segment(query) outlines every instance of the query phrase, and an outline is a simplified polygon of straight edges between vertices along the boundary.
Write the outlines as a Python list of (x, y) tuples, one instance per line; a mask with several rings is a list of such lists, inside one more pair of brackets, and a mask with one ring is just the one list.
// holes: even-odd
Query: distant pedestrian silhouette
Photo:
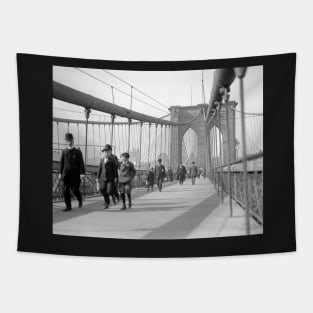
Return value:
[(182, 185), (184, 183), (187, 171), (184, 165), (182, 164), (180, 164), (177, 169), (177, 178), (179, 179), (179, 183)]
[(162, 161), (160, 158), (157, 160), (157, 164), (155, 168), (155, 175), (158, 188), (160, 192), (162, 191), (163, 179), (164, 181), (165, 173), (165, 168), (163, 164), (162, 165)]
[(193, 161), (191, 166), (190, 169), (190, 173), (191, 177), (192, 185), (195, 185), (195, 180), (198, 175), (200, 175), (200, 172), (195, 164), (195, 162)]

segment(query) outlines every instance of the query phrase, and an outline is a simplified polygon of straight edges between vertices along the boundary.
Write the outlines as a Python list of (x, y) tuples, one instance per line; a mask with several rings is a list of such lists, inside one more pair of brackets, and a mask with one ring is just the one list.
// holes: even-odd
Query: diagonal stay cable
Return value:
[[(121, 93), (130, 97), (131, 95), (116, 87), (89, 73), (79, 68), (74, 68), (77, 70), (83, 73), (88, 76), (89, 76), (98, 81), (112, 88), (113, 88)], [(165, 112), (167, 113), (168, 112), (164, 110), (157, 107), (142, 100), (134, 96), (131, 97), (136, 100), (139, 102), (140, 102), (160, 111)]]
[(113, 74), (107, 70), (102, 70), (107, 73), (116, 79), (131, 87), (145, 96), (151, 100), (152, 100), (165, 108), (168, 109), (168, 107), (159, 101), (152, 97), (147, 94), (141, 90), (137, 88), (131, 84), (117, 76)]

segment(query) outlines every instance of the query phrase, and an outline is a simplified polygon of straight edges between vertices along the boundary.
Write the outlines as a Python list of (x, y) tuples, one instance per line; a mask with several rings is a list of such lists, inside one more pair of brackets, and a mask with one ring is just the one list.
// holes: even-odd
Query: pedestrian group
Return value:
[[(136, 170), (134, 164), (129, 161), (130, 156), (128, 152), (121, 153), (120, 160), (113, 154), (111, 145), (106, 144), (102, 150), (103, 156), (100, 161), (98, 169), (96, 182), (97, 190), (103, 195), (104, 201), (104, 209), (110, 208), (110, 196), (114, 205), (122, 199), (122, 205), (121, 210), (126, 210), (126, 196), (129, 210), (132, 206), (131, 192), (132, 188), (132, 182), (136, 175)], [(74, 136), (70, 133), (65, 133), (65, 140), (68, 146), (61, 153), (59, 178), (63, 183), (63, 195), (66, 208), (62, 211), (72, 211), (71, 200), (72, 192), (78, 200), (78, 207), (81, 208), (83, 204), (80, 189), (81, 182), (85, 177), (85, 167), (81, 150), (78, 148), (74, 147)], [(162, 191), (163, 182), (166, 176), (166, 171), (161, 159), (162, 158), (158, 158), (155, 168), (151, 167), (146, 178), (146, 188), (148, 192), (153, 191), (153, 187), (155, 182), (159, 191)], [(191, 178), (192, 184), (194, 186), (196, 177), (200, 177), (201, 172), (193, 161), (188, 173), (184, 165), (180, 163), (177, 169), (177, 179), (182, 186), (188, 174)], [(169, 167), (167, 171), (168, 181), (173, 181), (174, 171)], [(203, 177), (205, 177), (205, 170), (202, 170)]]

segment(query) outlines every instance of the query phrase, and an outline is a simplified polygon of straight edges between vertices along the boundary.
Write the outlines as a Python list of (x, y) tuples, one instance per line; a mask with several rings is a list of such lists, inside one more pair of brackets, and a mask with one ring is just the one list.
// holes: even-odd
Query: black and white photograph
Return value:
[(59, 235), (125, 239), (185, 239), (263, 235), (263, 65), (247, 67), (168, 71), (143, 71), (53, 66), (53, 111), (52, 182), (53, 234)]

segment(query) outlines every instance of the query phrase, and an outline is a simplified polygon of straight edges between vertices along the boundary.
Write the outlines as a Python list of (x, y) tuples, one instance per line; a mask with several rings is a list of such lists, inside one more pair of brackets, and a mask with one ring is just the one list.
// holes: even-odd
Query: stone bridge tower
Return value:
[[(212, 153), (211, 152), (212, 143), (210, 141), (210, 134), (214, 126), (218, 128), (221, 131), (223, 139), (222, 146), (222, 151), (224, 164), (226, 164), (228, 160), (227, 124), (226, 123), (226, 105), (236, 106), (237, 102), (229, 102), (225, 104), (222, 104), (220, 113), (221, 117), (221, 123), (220, 128), (217, 120), (213, 121), (208, 126), (204, 120), (204, 113), (208, 109), (208, 104), (200, 104), (193, 106), (173, 106), (169, 108), (171, 117), (171, 121), (182, 123), (187, 123), (189, 124), (173, 127), (171, 134), (171, 146), (170, 153), (171, 167), (175, 170), (180, 162), (182, 162), (182, 144), (183, 138), (188, 129), (191, 128), (196, 134), (198, 138), (198, 151), (199, 161), (197, 165), (206, 169), (207, 171), (211, 169), (211, 165), (210, 162)], [(235, 111), (229, 108), (230, 145), (230, 162), (234, 162), (236, 158), (235, 119)]]
[(189, 123), (185, 125), (179, 126), (172, 132), (171, 141), (171, 165), (175, 171), (177, 166), (182, 160), (182, 144), (183, 138), (188, 129), (191, 128), (196, 134), (198, 138), (198, 149), (197, 153), (198, 157), (198, 166), (205, 168), (206, 166), (206, 156), (205, 152), (206, 146), (206, 134), (207, 132), (203, 112), (207, 108), (207, 104), (199, 104), (194, 106), (173, 106), (169, 108), (171, 116), (171, 121), (182, 123)]

